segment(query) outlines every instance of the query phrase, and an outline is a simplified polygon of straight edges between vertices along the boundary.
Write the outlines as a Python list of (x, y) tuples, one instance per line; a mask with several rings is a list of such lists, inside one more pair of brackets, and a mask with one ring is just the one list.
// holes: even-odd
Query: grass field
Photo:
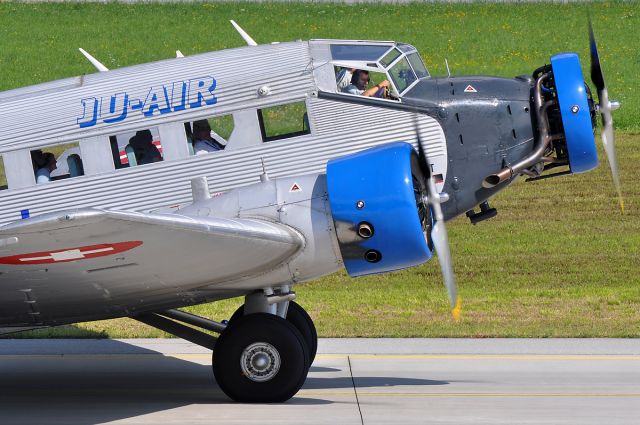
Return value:
[[(456, 274), (464, 304), (461, 322), (452, 322), (436, 260), (412, 270), (375, 277), (351, 279), (342, 272), (296, 288), (300, 303), (310, 311), (322, 336), (586, 336), (640, 337), (640, 185), (640, 109), (638, 73), (640, 69), (640, 2), (605, 2), (585, 5), (536, 4), (414, 5), (246, 4), (117, 5), (113, 4), (0, 4), (0, 90), (94, 71), (76, 50), (82, 46), (111, 68), (171, 57), (178, 48), (186, 55), (242, 45), (242, 41), (227, 21), (234, 18), (259, 42), (315, 38), (391, 39), (409, 42), (420, 50), (432, 74), (442, 75), (446, 56), (454, 74), (487, 74), (509, 76), (527, 73), (546, 62), (551, 54), (563, 51), (578, 51), (586, 71), (588, 62), (587, 11), (592, 15), (611, 97), (623, 103), (615, 117), (618, 130), (618, 152), (627, 212), (623, 217), (618, 212), (606, 161), (593, 173), (529, 183), (518, 182), (491, 202), (499, 211), (499, 217), (472, 227), (464, 217), (455, 220), (448, 225)], [(163, 335), (154, 330), (127, 319), (97, 322), (24, 335), (133, 337)], [(230, 301), (195, 307), (190, 310), (217, 319), (227, 318), (241, 301)]]

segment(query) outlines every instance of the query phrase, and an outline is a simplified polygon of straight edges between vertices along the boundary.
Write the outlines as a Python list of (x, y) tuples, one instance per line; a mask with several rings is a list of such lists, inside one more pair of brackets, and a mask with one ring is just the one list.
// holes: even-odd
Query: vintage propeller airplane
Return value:
[[(100, 72), (0, 93), (0, 146), (8, 187), (0, 193), (0, 324), (4, 332), (116, 317), (130, 317), (213, 350), (213, 370), (220, 388), (235, 401), (274, 402), (289, 400), (301, 387), (316, 353), (317, 335), (309, 315), (294, 301), (293, 285), (345, 268), (352, 277), (418, 266), (437, 253), (455, 317), (460, 310), (444, 222), (465, 212), (474, 223), (496, 215), (487, 200), (522, 175), (535, 179), (589, 171), (598, 165), (594, 136), (597, 112), (603, 119), (602, 138), (622, 207), (614, 146), (612, 112), (619, 104), (609, 101), (593, 32), (590, 28), (592, 82), (598, 90), (599, 104), (595, 103), (584, 80), (577, 54), (560, 53), (532, 74), (511, 79), (484, 76), (431, 78), (414, 46), (390, 41), (315, 40), (259, 45), (234, 23), (249, 46), (184, 57), (111, 70), (83, 51)], [(245, 303), (226, 324), (176, 310), (181, 307), (244, 295)], [(50, 151), (62, 146), (67, 151), (54, 162)], [(374, 91), (366, 78), (379, 79)], [(25, 126), (37, 137), (25, 138)], [(57, 167), (65, 170), (61, 176), (51, 172)], [(219, 333), (218, 339), (202, 329)]]

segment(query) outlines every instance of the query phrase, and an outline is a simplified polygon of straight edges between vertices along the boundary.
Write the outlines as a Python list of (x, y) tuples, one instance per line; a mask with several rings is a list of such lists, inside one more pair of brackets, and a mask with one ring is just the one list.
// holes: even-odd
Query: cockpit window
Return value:
[(333, 44), (331, 47), (331, 53), (334, 61), (339, 60), (345, 61), (349, 60), (366, 61), (376, 62), (391, 46), (377, 45), (345, 45)]
[(413, 51), (415, 51), (415, 47), (412, 46), (408, 44), (401, 43), (397, 43), (397, 48), (401, 50), (403, 53), (407, 53)]
[(417, 79), (406, 58), (403, 58), (395, 64), (389, 71), (390, 75), (399, 94), (400, 94)]
[(393, 50), (392, 50), (381, 59), (380, 62), (385, 68), (395, 61), (401, 54), (400, 51), (394, 48)]
[(417, 52), (412, 54), (408, 55), (408, 59), (415, 72), (418, 79), (422, 78), (429, 77), (429, 74), (420, 57)]

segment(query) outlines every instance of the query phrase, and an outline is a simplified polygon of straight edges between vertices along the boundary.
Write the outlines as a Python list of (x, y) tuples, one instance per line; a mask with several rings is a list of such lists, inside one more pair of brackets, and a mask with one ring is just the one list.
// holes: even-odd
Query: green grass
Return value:
[[(463, 300), (463, 318), (458, 324), (451, 319), (436, 260), (413, 270), (353, 280), (341, 272), (296, 288), (299, 302), (311, 313), (322, 336), (571, 336), (640, 337), (640, 185), (640, 109), (638, 73), (640, 69), (639, 3), (604, 2), (584, 5), (538, 4), (384, 5), (290, 4), (188, 4), (166, 5), (69, 4), (0, 4), (0, 86), (1, 90), (94, 71), (75, 49), (82, 46), (111, 68), (172, 57), (176, 48), (187, 54), (238, 46), (243, 42), (226, 20), (235, 19), (259, 42), (322, 38), (391, 39), (409, 42), (419, 49), (432, 74), (443, 76), (445, 56), (454, 74), (489, 74), (507, 76), (530, 73), (558, 51), (577, 51), (587, 65), (586, 13), (592, 14), (611, 97), (624, 104), (615, 116), (618, 133), (618, 152), (627, 213), (619, 215), (606, 161), (594, 172), (531, 183), (518, 182), (492, 200), (500, 215), (496, 218), (472, 227), (464, 217), (448, 223), (455, 270)], [(41, 336), (130, 337), (163, 336), (160, 332), (125, 318), (22, 334), (26, 337)], [(189, 310), (219, 320), (228, 317), (242, 301), (238, 299), (194, 307)]]
[(174, 57), (177, 48), (187, 55), (218, 49), (242, 46), (244, 42), (227, 21), (233, 18), (259, 42), (284, 41), (315, 38), (391, 39), (410, 43), (418, 47), (432, 75), (445, 75), (444, 58), (448, 59), (453, 74), (489, 74), (505, 76), (528, 74), (549, 60), (550, 55), (563, 51), (577, 51), (583, 59), (583, 67), (588, 64), (587, 12), (591, 13), (599, 43), (603, 67), (612, 99), (621, 100), (623, 107), (615, 116), (619, 128), (640, 130), (640, 83), (636, 75), (640, 67), (640, 42), (637, 31), (640, 26), (640, 2), (596, 2), (591, 4), (428, 4), (392, 5), (359, 4), (355, 5), (275, 3), (155, 4), (34, 4), (0, 3), (0, 39), (2, 43), (0, 58), (0, 90), (96, 71), (76, 50), (82, 46), (110, 68)]

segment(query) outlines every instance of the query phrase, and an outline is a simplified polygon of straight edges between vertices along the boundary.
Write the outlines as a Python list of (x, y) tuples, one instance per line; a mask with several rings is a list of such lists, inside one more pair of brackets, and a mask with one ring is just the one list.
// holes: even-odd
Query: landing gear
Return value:
[[(301, 334), (308, 348), (309, 356), (309, 364), (311, 365), (315, 358), (317, 351), (318, 338), (315, 326), (311, 318), (305, 310), (298, 304), (292, 301), (290, 301), (288, 305), (286, 320), (295, 326)], [(234, 313), (229, 320), (230, 325), (231, 324), (240, 317), (243, 317), (244, 313), (244, 306), (240, 306)]]
[[(179, 310), (168, 310), (144, 313), (133, 317), (139, 321), (213, 350), (213, 371), (217, 382), (226, 395), (236, 401), (267, 403), (286, 401), (295, 395), (303, 385), (317, 350), (317, 333), (312, 320), (302, 307), (292, 301), (295, 295), (286, 285), (278, 288), (268, 288), (245, 295), (245, 304), (234, 313), (228, 324), (220, 323)], [(218, 339), (203, 330), (219, 333)]]
[(302, 386), (308, 374), (310, 353), (306, 343), (300, 331), (289, 321), (268, 313), (256, 313), (248, 315), (236, 317), (219, 337), (213, 350), (213, 372), (220, 388), (234, 401), (268, 403), (286, 401), (295, 395)]

